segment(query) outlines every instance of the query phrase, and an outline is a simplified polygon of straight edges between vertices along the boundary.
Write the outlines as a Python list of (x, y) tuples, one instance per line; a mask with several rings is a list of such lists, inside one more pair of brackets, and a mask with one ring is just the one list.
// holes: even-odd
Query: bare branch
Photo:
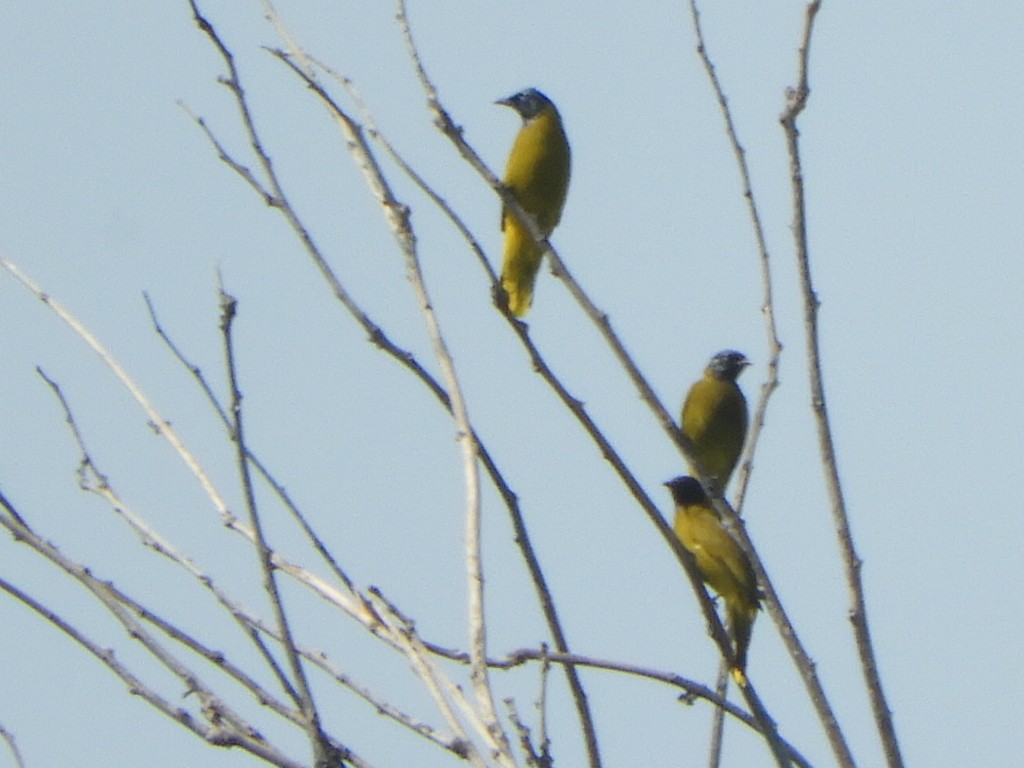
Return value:
[(120, 364), (88, 329), (73, 315), (12, 262), (0, 255), (0, 267), (7, 271), (24, 287), (31, 292), (66, 324), (91, 348), (98, 354), (104, 363), (129, 392), (147, 415), (151, 428), (169, 443), (196, 478), (227, 525), (233, 518), (223, 498), (197, 460), (177, 434), (169, 422), (163, 419), (142, 390), (131, 378)]
[[(707, 701), (748, 727), (763, 734), (763, 727), (756, 717), (736, 706), (707, 686), (672, 672), (666, 672), (628, 663), (577, 654), (566, 654), (551, 652), (545, 648), (535, 649), (520, 649), (512, 652), (504, 659), (494, 659), (489, 663), (496, 668), (510, 668), (528, 661), (547, 662), (554, 664), (569, 664), (625, 674), (661, 683), (681, 690), (680, 699), (689, 705), (698, 699)], [(780, 747), (785, 751), (787, 760), (802, 768), (810, 768), (810, 763), (790, 744), (779, 737)], [(459, 660), (460, 654), (448, 651), (444, 654)]]
[[(358, 597), (358, 593), (352, 580), (326, 545), (313, 529), (306, 516), (290, 496), (282, 483), (278, 481), (247, 444), (246, 449), (247, 459), (257, 471), (299, 525), (310, 542), (324, 561), (348, 590)], [(232, 423), (225, 409), (210, 386), (200, 367), (189, 360), (161, 324), (157, 316), (155, 307), (149, 295), (144, 293), (144, 297), (155, 331), (177, 360), (187, 369), (201, 389), (230, 437), (232, 427)]]
[(398, 624), (395, 636), (414, 671), (421, 679), (449, 726), (456, 735), (456, 743), (461, 745), (461, 755), (476, 768), (482, 768), (486, 763), (482, 754), (465, 729), (456, 709), (463, 715), (488, 745), (488, 754), (494, 754), (499, 759), (505, 759), (497, 752), (500, 747), (489, 724), (479, 718), (477, 711), (467, 703), (461, 691), (445, 676), (440, 674), (430, 659), (430, 651), (419, 638), (411, 621), (405, 616), (377, 590), (371, 588), (371, 594), (375, 597), (379, 614)]
[(270, 601), (291, 673), (291, 680), (286, 689), (300, 707), (317, 766), (337, 766), (339, 757), (322, 729), (319, 716), (301, 659), (297, 650), (274, 572), (271, 550), (266, 540), (254, 493), (245, 443), (242, 398), (238, 382), (233, 344), (232, 324), (237, 314), (237, 301), (221, 288), (221, 329), (224, 341), (224, 352), (231, 403), (232, 425), (232, 440), (235, 445), (239, 475), (259, 557), (264, 589)]
[[(248, 638), (252, 641), (285, 690), (295, 699), (300, 698), (259, 635), (266, 634), (285, 647), (284, 636), (269, 629), (258, 619), (248, 613), (216, 586), (216, 582), (190, 559), (179, 552), (162, 536), (130, 509), (129, 505), (119, 498), (109, 480), (98, 468), (89, 452), (65, 397), (59, 386), (41, 370), (37, 369), (39, 374), (54, 392), (64, 411), (66, 421), (81, 452), (79, 475), (80, 487), (108, 502), (113, 510), (128, 523), (139, 536), (143, 544), (182, 567), (214, 594), (218, 601), (240, 625)], [(126, 607), (173, 639), (217, 666), (251, 692), (256, 699), (300, 727), (307, 727), (307, 719), (296, 711), (285, 706), (240, 669), (231, 664), (222, 653), (211, 650), (108, 583), (107, 588)], [(397, 720), (421, 735), (430, 730), (402, 719), (391, 705), (367, 694), (366, 690), (345, 677), (335, 673), (337, 679), (369, 702), (379, 711), (392, 715)], [(272, 554), (274, 566), (324, 595), (325, 590), (308, 575)], [(374, 616), (367, 600), (356, 594), (366, 610), (348, 614), (360, 620), (371, 632), (380, 627), (380, 620), (366, 621), (367, 615)], [(356, 765), (361, 760), (340, 744), (331, 742), (331, 751), (346, 756)], [(323, 654), (302, 650), (301, 655), (321, 667)], [(13, 507), (3, 499), (5, 507), (13, 514)], [(444, 741), (432, 739), (446, 747)]]
[(19, 751), (13, 734), (0, 724), (0, 736), (7, 745), (10, 752), (16, 764), (17, 768), (26, 768), (26, 765)]
[[(175, 706), (135, 674), (110, 651), (93, 642), (68, 622), (7, 581), (0, 578), (0, 588), (47, 620), (89, 652), (122, 680), (133, 695), (138, 695), (155, 708), (215, 746), (236, 746), (257, 756), (271, 764), (288, 768), (297, 768), (303, 764), (288, 758), (245, 721), (206, 685), (202, 683), (197, 674), (179, 661), (131, 616), (111, 585), (94, 577), (88, 569), (66, 557), (52, 544), (44, 540), (31, 530), (21, 530), (19, 538), (84, 586), (123, 626), (129, 636), (143, 645), (153, 658), (175, 675), (200, 702), (203, 717), (207, 722), (200, 721), (187, 710)], [(0, 524), (10, 529), (12, 524), (0, 516)]]
[(817, 319), (819, 303), (811, 279), (804, 182), (797, 121), (806, 106), (809, 95), (809, 56), (814, 24), (822, 0), (812, 0), (806, 7), (803, 37), (799, 52), (797, 85), (787, 93), (787, 103), (780, 119), (785, 134), (790, 162), (790, 176), (793, 199), (793, 234), (803, 299), (806, 352), (811, 393), (811, 405), (817, 426), (820, 453), (830, 500), (833, 520), (840, 546), (850, 598), (850, 620), (877, 728), (890, 768), (902, 768), (903, 763), (892, 715), (884, 694), (868, 626), (865, 600), (860, 574), (861, 561), (855, 549), (839, 477), (835, 451), (824, 391)]

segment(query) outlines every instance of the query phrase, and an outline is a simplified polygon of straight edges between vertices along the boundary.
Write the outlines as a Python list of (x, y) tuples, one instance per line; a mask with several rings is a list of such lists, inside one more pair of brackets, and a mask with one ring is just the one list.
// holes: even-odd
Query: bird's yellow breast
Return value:
[(742, 604), (756, 606), (758, 601), (756, 579), (744, 552), (728, 532), (713, 509), (699, 505), (678, 508), (674, 524), (674, 530), (686, 549), (691, 552), (705, 581), (717, 593), (728, 602), (737, 601)]
[(724, 485), (727, 481), (742, 450), (746, 433), (748, 418), (746, 403), (741, 391), (735, 382), (719, 380), (707, 375), (693, 386), (687, 396), (682, 412), (681, 429), (692, 441), (698, 459), (710, 475), (717, 478)]
[[(570, 149), (557, 111), (549, 107), (527, 122), (519, 131), (508, 159), (504, 181), (526, 211), (535, 217), (538, 225), (545, 236), (549, 235), (559, 222), (566, 197), (570, 173)], [(503, 214), (503, 230), (509, 213)]]

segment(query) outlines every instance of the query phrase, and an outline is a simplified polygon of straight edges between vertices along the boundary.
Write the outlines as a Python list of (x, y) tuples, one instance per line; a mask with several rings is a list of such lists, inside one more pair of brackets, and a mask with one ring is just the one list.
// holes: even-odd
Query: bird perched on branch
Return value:
[(680, 424), (681, 431), (691, 441), (695, 457), (710, 480), (714, 478), (724, 492), (743, 449), (748, 425), (748, 414), (746, 400), (735, 379), (750, 363), (742, 353), (732, 350), (725, 350), (714, 355), (709, 362), (701, 379), (692, 385), (683, 403)]
[[(530, 88), (495, 103), (514, 108), (524, 120), (509, 155), (503, 182), (525, 211), (532, 216), (544, 238), (548, 237), (559, 222), (566, 197), (570, 175), (570, 149), (560, 116), (554, 104), (538, 90)], [(535, 281), (544, 250), (512, 211), (503, 208), (501, 226), (504, 235), (503, 264), (501, 274), (501, 284), (508, 298), (509, 309), (517, 317), (523, 317), (530, 309)]]
[(760, 606), (760, 597), (755, 575), (747, 555), (727, 530), (698, 480), (688, 476), (682, 476), (665, 483), (671, 492), (675, 507), (674, 531), (685, 549), (692, 554), (703, 579), (725, 602), (727, 623), (734, 645), (735, 666), (734, 677), (742, 684), (745, 679), (746, 662), (753, 623)]

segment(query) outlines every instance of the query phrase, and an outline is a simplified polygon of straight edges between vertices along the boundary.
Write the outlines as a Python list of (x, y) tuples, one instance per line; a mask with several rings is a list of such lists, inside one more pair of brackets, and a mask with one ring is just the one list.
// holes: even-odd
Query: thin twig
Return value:
[(12, 275), (20, 284), (31, 292), (79, 336), (101, 359), (133, 397), (147, 415), (151, 428), (169, 443), (196, 478), (226, 524), (230, 524), (232, 516), (225, 501), (197, 460), (174, 430), (171, 424), (162, 417), (139, 386), (132, 380), (123, 367), (88, 329), (68, 310), (11, 261), (0, 255), (0, 267)]
[[(54, 545), (29, 530), (20, 532), (20, 539), (81, 584), (121, 623), (129, 636), (143, 645), (153, 658), (183, 682), (189, 692), (195, 695), (202, 704), (202, 712), (209, 725), (199, 721), (188, 711), (173, 705), (137, 676), (110, 651), (90, 640), (67, 621), (7, 581), (0, 579), (0, 588), (17, 599), (64, 632), (124, 681), (129, 691), (142, 698), (155, 708), (215, 746), (237, 746), (274, 765), (298, 768), (302, 764), (288, 759), (259, 733), (202, 683), (196, 673), (180, 662), (130, 615), (111, 586), (94, 577), (90, 570), (64, 556)], [(0, 516), (0, 525), (10, 528), (11, 524)]]
[(843, 561), (850, 601), (850, 620), (876, 724), (889, 768), (902, 768), (903, 762), (891, 712), (884, 694), (869, 630), (865, 599), (860, 575), (861, 561), (855, 549), (840, 480), (824, 389), (817, 317), (819, 305), (811, 277), (804, 182), (797, 121), (806, 106), (809, 96), (809, 56), (814, 24), (822, 0), (813, 0), (806, 7), (804, 31), (799, 53), (797, 86), (788, 92), (786, 106), (780, 119), (785, 134), (789, 158), (794, 217), (792, 227), (803, 299), (806, 351), (811, 394), (811, 405), (817, 426), (820, 452), (835, 526)]
[[(709, 741), (709, 747), (708, 768), (716, 768), (720, 765), (724, 731), (724, 710), (717, 708), (713, 713), (711, 733)], [(715, 691), (718, 696), (725, 698), (730, 678), (728, 665), (724, 660), (719, 663), (715, 686)]]
[(466, 488), (465, 563), (467, 572), (469, 631), (472, 662), (471, 675), (478, 702), (485, 714), (487, 727), (500, 748), (496, 757), (510, 765), (514, 765), (510, 744), (498, 717), (486, 662), (486, 630), (484, 596), (484, 577), (481, 552), (481, 530), (479, 472), (477, 461), (477, 448), (466, 405), (453, 360), (434, 313), (424, 280), (406, 206), (401, 206), (400, 222), (391, 217), (393, 230), (406, 257), (407, 269), (413, 283), (449, 396), (463, 456), (463, 466)]
[[(674, 673), (657, 670), (628, 663), (577, 654), (563, 654), (541, 649), (522, 649), (512, 652), (504, 659), (495, 659), (490, 662), (494, 668), (512, 668), (527, 661), (548, 662), (554, 664), (574, 664), (579, 666), (625, 674), (661, 683), (679, 689), (682, 693), (680, 698), (690, 703), (698, 699), (707, 701), (748, 727), (764, 735), (763, 727), (757, 718), (733, 704), (710, 688), (697, 682)], [(803, 768), (810, 768), (810, 763), (790, 744), (779, 737), (780, 747), (786, 752), (787, 760)], [(452, 658), (458, 659), (459, 654), (451, 654)]]
[[(29, 525), (20, 515), (14, 506), (13, 506), (0, 491), (0, 506), (5, 514), (9, 515), (16, 524), (22, 528), (28, 529)], [(17, 541), (19, 539), (16, 527), (9, 528)]]
[(13, 734), (6, 729), (1, 723), (0, 725), (0, 736), (7, 745), (10, 752), (16, 764), (17, 768), (27, 768), (18, 748)]
[(376, 589), (370, 589), (371, 595), (377, 599), (377, 612), (389, 620), (393, 620), (399, 625), (400, 631), (396, 632), (396, 636), (415, 673), (421, 678), (428, 692), (438, 705), (440, 711), (462, 747), (461, 755), (476, 768), (482, 768), (486, 763), (480, 751), (465, 729), (456, 711), (460, 711), (487, 744), (489, 754), (494, 754), (499, 748), (488, 725), (480, 719), (478, 713), (465, 699), (460, 688), (452, 683), (448, 677), (439, 673), (430, 657), (430, 651), (417, 634), (412, 622), (406, 617)]
[[(355, 584), (323, 541), (316, 533), (306, 516), (291, 497), (282, 483), (277, 479), (247, 444), (246, 457), (299, 525), (312, 545), (346, 588), (358, 597)], [(150, 296), (144, 291), (143, 295), (155, 331), (177, 360), (187, 369), (201, 389), (229, 435), (232, 428), (230, 417), (211, 387), (199, 366), (191, 362), (165, 329), (157, 316), (155, 306)]]
[[(67, 400), (58, 384), (37, 367), (38, 372), (59, 400), (67, 423), (81, 454), (78, 473), (80, 488), (101, 497), (139, 536), (143, 544), (183, 568), (215, 596), (221, 605), (242, 628), (245, 634), (254, 644), (282, 686), (294, 700), (299, 698), (279, 664), (259, 635), (266, 634), (284, 646), (282, 635), (271, 630), (218, 588), (214, 580), (189, 558), (181, 553), (137, 514), (118, 495), (106, 475), (101, 472), (89, 452)], [(153, 624), (168, 636), (219, 667), (252, 693), (254, 698), (302, 728), (307, 726), (306, 719), (296, 711), (287, 708), (246, 674), (230, 663), (222, 653), (211, 651), (177, 628), (111, 585), (107, 585), (117, 599), (141, 618)], [(373, 705), (378, 711), (388, 715), (420, 734), (431, 737), (428, 729), (402, 717), (395, 709), (339, 673), (331, 671), (338, 680)], [(273, 554), (274, 567), (292, 576), (326, 597), (324, 588), (295, 567)], [(372, 631), (379, 629), (380, 617), (367, 622), (367, 611), (346, 611)], [(323, 654), (299, 649), (302, 656), (321, 667)], [(353, 759), (350, 750), (340, 744), (332, 743), (333, 751)], [(441, 739), (430, 739), (447, 748), (449, 744)], [(357, 595), (362, 605), (369, 606), (367, 598)], [(4, 507), (14, 508), (3, 499)]]
[(237, 301), (220, 287), (221, 327), (224, 344), (224, 355), (231, 403), (232, 425), (232, 440), (236, 447), (238, 470), (249, 518), (249, 523), (254, 533), (265, 591), (269, 599), (291, 673), (291, 684), (287, 688), (301, 710), (317, 766), (335, 766), (342, 757), (336, 754), (321, 726), (320, 719), (301, 659), (296, 648), (275, 575), (271, 551), (266, 539), (255, 497), (246, 449), (241, 392), (239, 388), (232, 334), (233, 323), (237, 313)]
[(236, 602), (230, 599), (197, 564), (181, 552), (130, 507), (118, 494), (106, 475), (100, 470), (88, 449), (68, 401), (58, 383), (37, 366), (37, 373), (51, 389), (62, 408), (66, 422), (80, 453), (80, 458), (77, 472), (80, 489), (97, 496), (109, 505), (116, 515), (126, 522), (144, 546), (167, 558), (182, 568), (213, 594), (220, 604), (241, 627), (246, 636), (256, 645), (258, 651), (284, 686), (288, 687), (287, 679), (273, 655), (259, 636), (252, 631), (251, 623)]
[[(216, 581), (193, 560), (181, 552), (139, 515), (134, 512), (129, 504), (119, 496), (107, 477), (99, 468), (89, 452), (67, 400), (58, 384), (41, 369), (37, 368), (38, 373), (52, 390), (61, 405), (69, 428), (81, 454), (78, 473), (80, 488), (103, 499), (116, 514), (124, 520), (138, 536), (143, 545), (172, 561), (212, 593), (221, 606), (237, 621), (284, 685), (288, 683), (272, 654), (253, 629), (279, 638), (265, 628), (247, 611), (218, 587)], [(272, 553), (274, 568), (290, 576), (332, 605), (339, 608), (373, 633), (379, 628), (380, 620), (373, 612), (366, 597), (355, 591), (351, 597), (344, 595), (309, 572), (293, 564), (276, 553)], [(233, 523), (229, 529), (246, 537), (250, 542), (254, 541), (252, 532), (243, 526)], [(0, 496), (0, 502), (14, 515), (13, 507)]]
[(509, 717), (519, 737), (520, 748), (525, 756), (526, 765), (530, 768), (549, 768), (542, 761), (533, 742), (532, 734), (529, 727), (523, 720), (512, 698), (507, 698), (503, 701), (509, 713)]
[[(120, 364), (88, 329), (61, 304), (10, 261), (0, 255), (0, 266), (7, 271), (22, 285), (31, 292), (51, 310), (100, 356), (104, 363), (129, 392), (147, 415), (151, 427), (157, 434), (166, 439), (189, 469), (198, 480), (228, 528), (253, 540), (253, 532), (241, 524), (230, 510), (205, 471), (168, 421), (161, 416), (141, 389)], [(351, 601), (345, 599), (334, 590), (299, 569), (292, 569), (290, 573), (304, 577), (308, 583), (315, 583), (319, 592), (365, 623), (372, 622), (372, 617), (367, 615), (364, 607), (351, 605)], [(162, 551), (162, 546), (155, 545), (162, 540), (158, 537), (149, 539), (147, 534), (143, 539), (148, 543), (152, 542), (155, 550)], [(260, 651), (276, 671), (276, 666), (267, 650), (261, 646)], [(97, 486), (102, 490), (105, 484), (101, 475)], [(283, 563), (275, 556), (275, 567), (283, 567)], [(145, 530), (146, 526), (139, 526), (138, 530)]]
[(547, 655), (548, 649), (546, 645), (542, 645), (541, 649), (544, 656), (541, 661), (540, 678), (540, 691), (536, 707), (538, 714), (539, 729), (540, 761), (542, 767), (549, 768), (555, 763), (551, 751), (551, 741), (548, 729), (548, 711), (547, 702), (548, 682), (551, 663)]

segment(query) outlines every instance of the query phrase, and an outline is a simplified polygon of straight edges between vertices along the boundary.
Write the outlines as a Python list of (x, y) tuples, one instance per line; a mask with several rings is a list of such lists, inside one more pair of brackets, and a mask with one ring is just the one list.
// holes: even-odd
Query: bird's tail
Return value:
[(756, 604), (752, 605), (742, 604), (738, 605), (730, 604), (727, 608), (729, 627), (735, 646), (735, 655), (738, 669), (743, 672), (746, 668), (747, 656), (755, 616), (758, 609)]
[(543, 251), (527, 230), (512, 217), (508, 217), (505, 222), (504, 256), (501, 277), (501, 283), (508, 297), (510, 311), (517, 317), (524, 317), (531, 307), (535, 282)]

